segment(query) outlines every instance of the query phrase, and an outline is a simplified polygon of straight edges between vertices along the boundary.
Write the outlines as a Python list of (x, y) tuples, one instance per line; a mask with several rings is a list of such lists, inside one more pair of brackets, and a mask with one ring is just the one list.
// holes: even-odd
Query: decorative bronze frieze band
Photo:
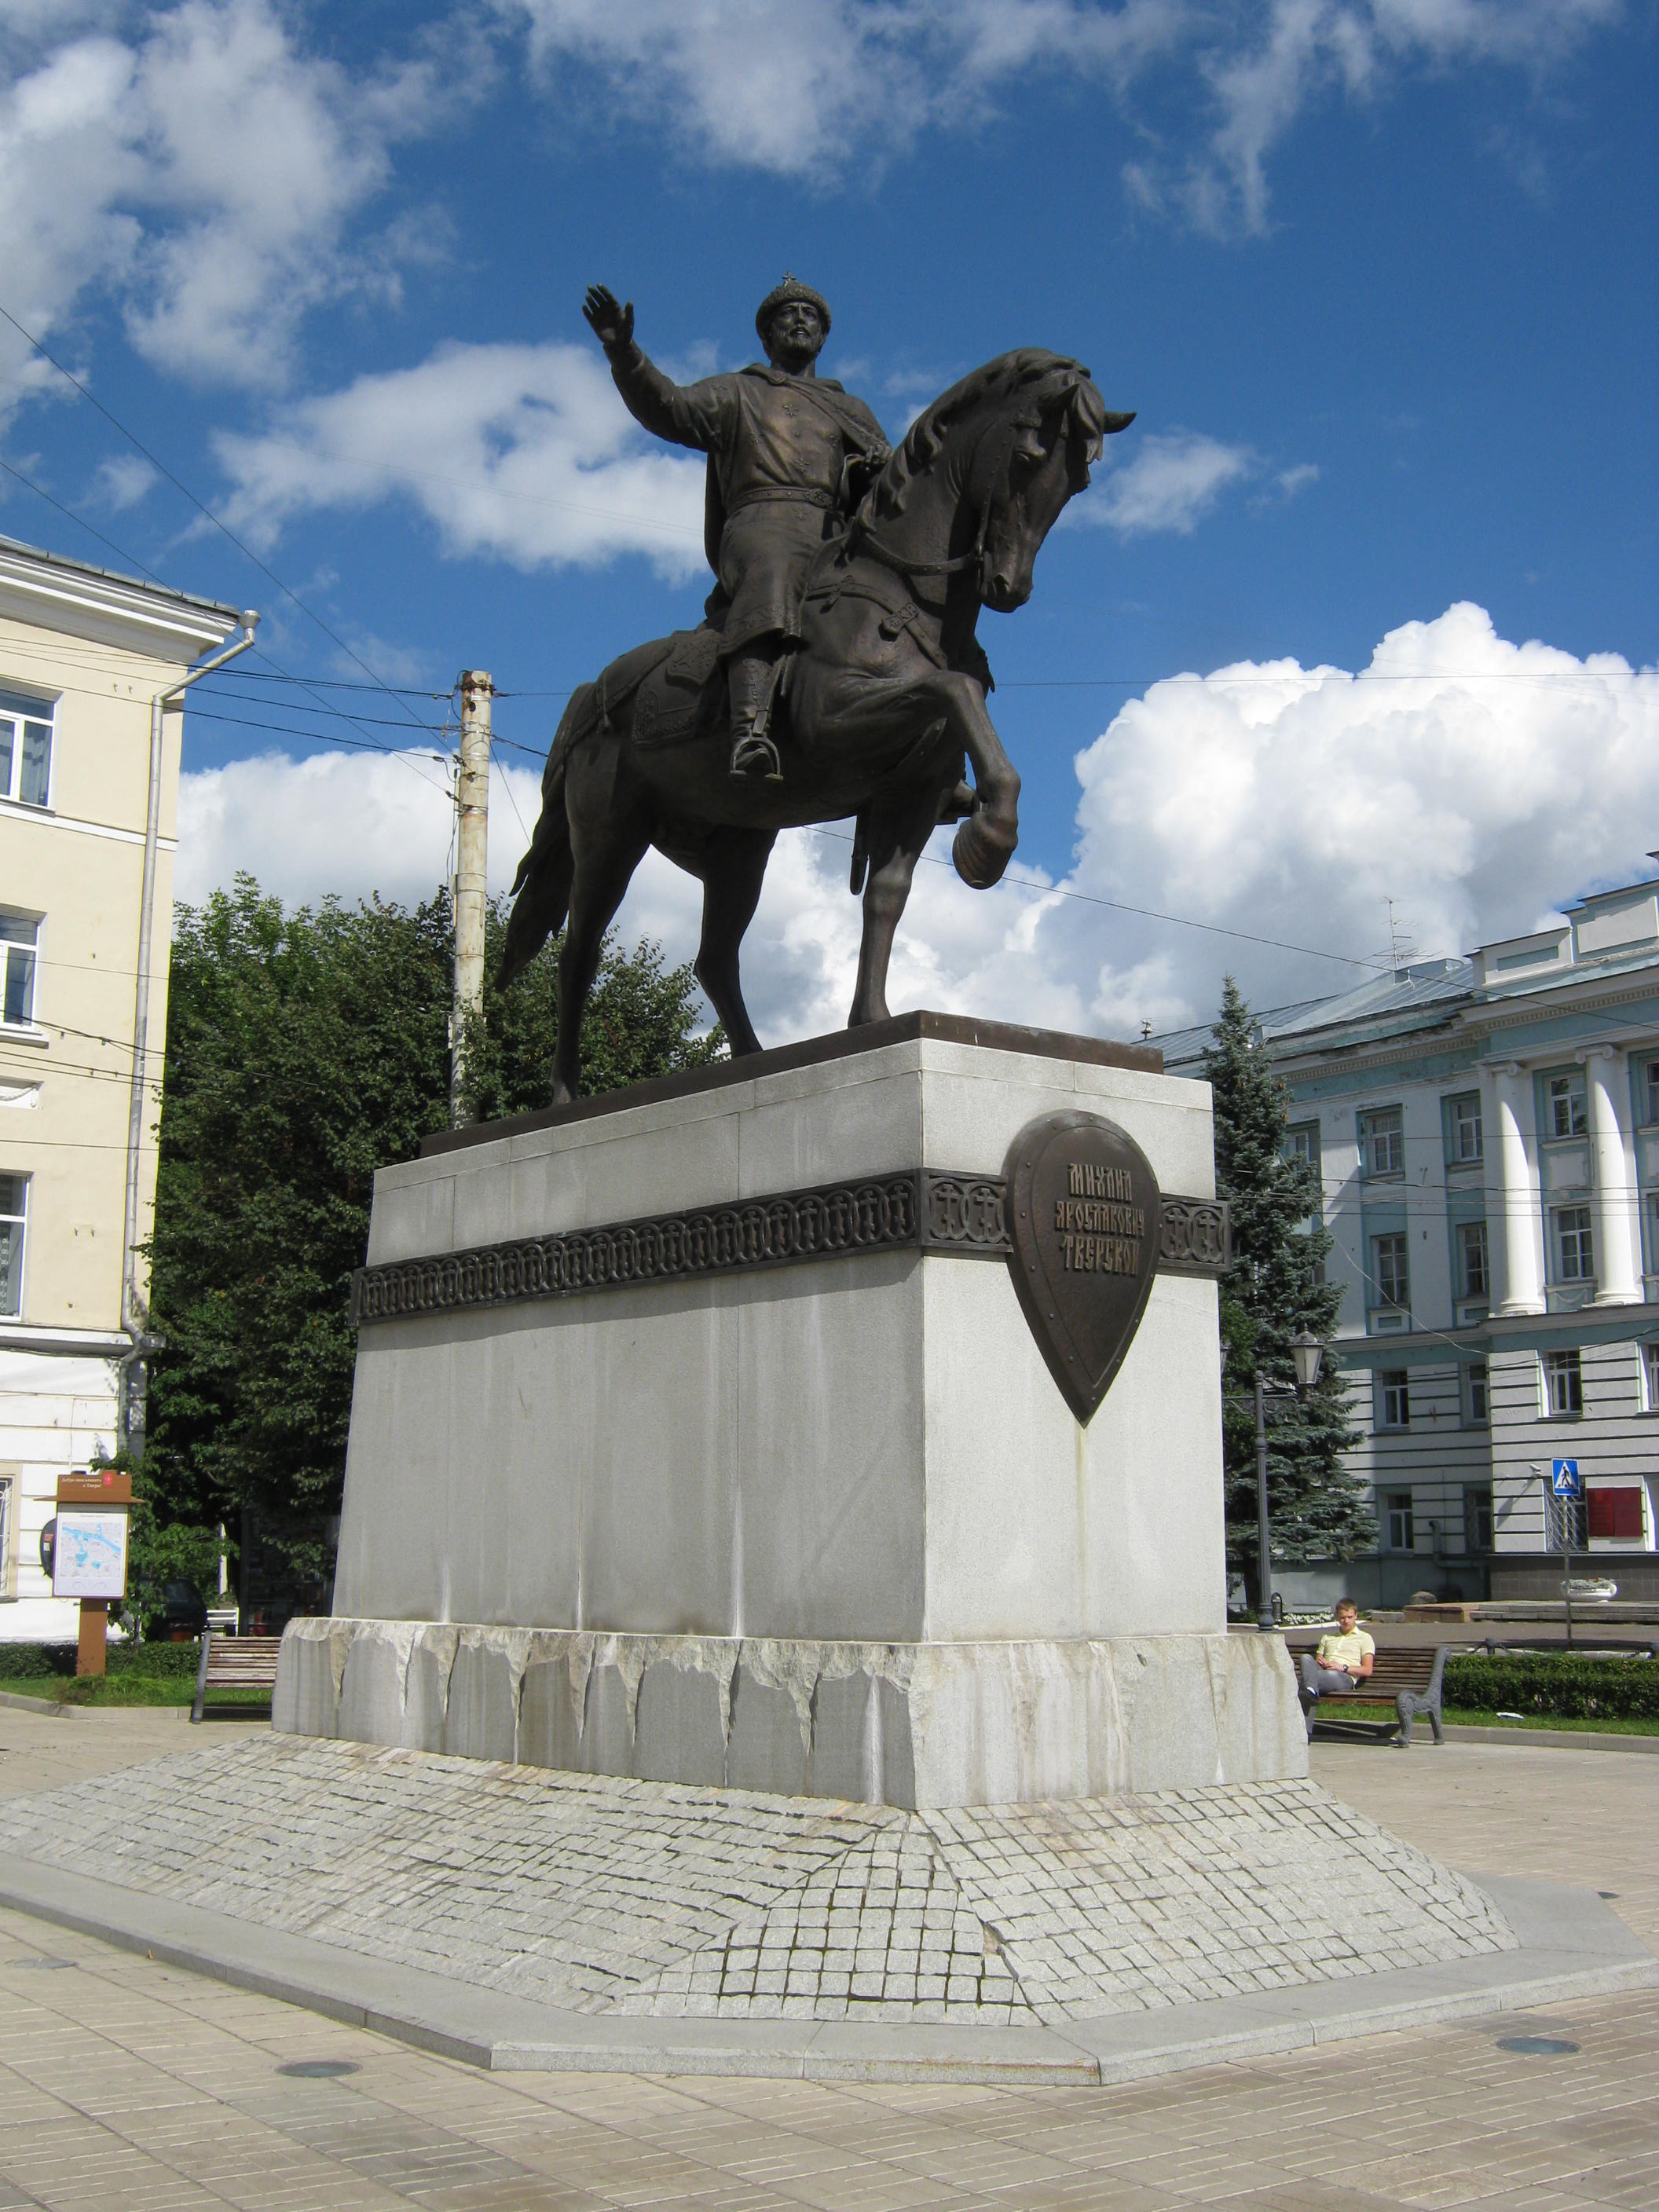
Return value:
[[(351, 1325), (643, 1285), (688, 1281), (854, 1254), (911, 1249), (1005, 1261), (1010, 1252), (1002, 1177), (911, 1170), (668, 1215), (510, 1241), (454, 1253), (362, 1267), (353, 1275)], [(1166, 1272), (1216, 1277), (1231, 1264), (1227, 1208), (1218, 1202), (1166, 1195), (1162, 1200), (1159, 1267)]]

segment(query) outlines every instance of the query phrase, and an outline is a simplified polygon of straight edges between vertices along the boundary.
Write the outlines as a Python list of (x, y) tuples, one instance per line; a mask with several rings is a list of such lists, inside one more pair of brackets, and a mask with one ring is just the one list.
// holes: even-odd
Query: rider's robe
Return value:
[(814, 555), (844, 518), (843, 498), (849, 461), (879, 465), (890, 449), (872, 410), (834, 380), (793, 375), (763, 363), (678, 387), (632, 343), (611, 360), (614, 380), (635, 418), (657, 435), (708, 454), (704, 544), (720, 585), (708, 604), (710, 617), (720, 626), (722, 656), (769, 634), (798, 636), (801, 600)]

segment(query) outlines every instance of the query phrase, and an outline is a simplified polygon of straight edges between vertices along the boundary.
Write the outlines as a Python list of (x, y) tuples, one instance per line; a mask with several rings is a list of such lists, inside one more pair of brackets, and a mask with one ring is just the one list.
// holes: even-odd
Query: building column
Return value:
[(1517, 1062), (1488, 1064), (1483, 1069), (1483, 1121), (1492, 1133), (1486, 1149), (1488, 1249), (1492, 1276), (1492, 1312), (1501, 1316), (1542, 1313), (1545, 1310), (1541, 1224), (1527, 1154), (1526, 1133), (1533, 1125), (1530, 1072)]
[(1597, 1284), (1596, 1305), (1640, 1303), (1643, 1293), (1635, 1237), (1636, 1218), (1632, 1165), (1626, 1157), (1629, 1085), (1626, 1054), (1610, 1047), (1598, 1047), (1585, 1052), (1588, 1124), (1595, 1165), (1595, 1252)]

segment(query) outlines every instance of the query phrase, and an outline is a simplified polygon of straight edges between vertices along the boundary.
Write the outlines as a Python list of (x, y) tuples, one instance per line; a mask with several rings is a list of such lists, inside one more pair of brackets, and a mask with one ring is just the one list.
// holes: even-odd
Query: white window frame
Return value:
[[(37, 1028), (36, 1003), (39, 983), (40, 918), (21, 914), (0, 911), (0, 1030), (33, 1030)], [(27, 962), (27, 1011), (19, 1021), (9, 1019), (5, 1010), (10, 997), (10, 976), (14, 959)], [(27, 938), (6, 933), (28, 932)]]
[(1467, 1426), (1486, 1429), (1491, 1424), (1491, 1385), (1490, 1365), (1486, 1360), (1474, 1360), (1466, 1364), (1462, 1370), (1464, 1421)]
[(1638, 1347), (1638, 1366), (1642, 1387), (1642, 1408), (1647, 1413), (1659, 1413), (1659, 1339), (1644, 1340)]
[[(1405, 1232), (1389, 1231), (1371, 1237), (1373, 1304), (1376, 1310), (1407, 1312), (1410, 1308), (1409, 1237)], [(1403, 1295), (1395, 1296), (1386, 1294), (1383, 1285), (1383, 1267), (1382, 1248), (1398, 1246), (1399, 1267), (1395, 1280)]]
[[(1589, 1133), (1586, 1079), (1582, 1072), (1566, 1071), (1546, 1077), (1547, 1140), (1564, 1141), (1585, 1136)], [(1559, 1126), (1564, 1120), (1567, 1127)]]
[[(0, 681), (0, 723), (9, 726), (9, 756), (0, 799), (44, 812), (51, 811), (57, 751), (56, 702), (46, 700), (24, 690), (15, 691)], [(21, 794), (27, 726), (45, 726), (47, 731), (46, 788), (43, 798), (25, 799)]]
[(1377, 1373), (1376, 1426), (1381, 1430), (1394, 1432), (1408, 1430), (1410, 1425), (1409, 1395), (1409, 1371), (1405, 1369), (1378, 1369)]
[[(1449, 1101), (1449, 1127), (1450, 1162), (1454, 1166), (1478, 1164), (1484, 1158), (1484, 1137), (1480, 1093), (1476, 1092), (1455, 1096)], [(1465, 1142), (1471, 1130), (1473, 1133), (1472, 1148)]]
[[(1463, 1541), (1466, 1553), (1479, 1555), (1490, 1552), (1494, 1548), (1495, 1529), (1495, 1500), (1493, 1488), (1490, 1483), (1465, 1483), (1462, 1486), (1463, 1526)], [(1471, 1527), (1472, 1520), (1484, 1519), (1485, 1528)], [(1476, 1508), (1474, 1513), (1470, 1512), (1472, 1504)], [(1484, 1534), (1485, 1541), (1477, 1540)]]
[(1363, 1174), (1365, 1180), (1404, 1176), (1403, 1111), (1398, 1105), (1370, 1109), (1360, 1114), (1360, 1123)]
[[(1382, 1493), (1387, 1534), (1387, 1551), (1396, 1553), (1413, 1553), (1415, 1549), (1414, 1494), (1409, 1488), (1391, 1488)], [(1403, 1534), (1405, 1541), (1395, 1540), (1397, 1528)]]
[(1583, 1204), (1553, 1208), (1553, 1223), (1557, 1282), (1580, 1287), (1595, 1283), (1593, 1208)]
[[(1460, 1223), (1456, 1226), (1459, 1297), (1468, 1301), (1490, 1298), (1490, 1260), (1487, 1224), (1484, 1221)], [(1468, 1261), (1471, 1250), (1478, 1251), (1480, 1279), (1477, 1284)]]
[(1577, 1346), (1540, 1353), (1541, 1401), (1546, 1419), (1576, 1419), (1582, 1417), (1583, 1407), (1582, 1362)]
[(28, 1236), (29, 1197), (32, 1178), (27, 1171), (10, 1170), (0, 1174), (0, 1191), (8, 1179), (20, 1187), (21, 1194), (21, 1212), (0, 1211), (0, 1225), (15, 1223), (20, 1231), (15, 1272), (17, 1295), (15, 1308), (5, 1305), (4, 1276), (0, 1274), (0, 1316), (9, 1319), (21, 1319), (25, 1310)]

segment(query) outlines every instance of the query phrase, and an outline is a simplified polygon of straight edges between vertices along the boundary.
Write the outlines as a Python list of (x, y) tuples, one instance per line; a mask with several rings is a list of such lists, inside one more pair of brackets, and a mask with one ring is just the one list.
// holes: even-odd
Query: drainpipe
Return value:
[(127, 1443), (140, 1462), (143, 1455), (144, 1387), (143, 1360), (161, 1343), (148, 1331), (148, 1307), (138, 1293), (137, 1244), (139, 1206), (140, 1162), (147, 1071), (148, 1018), (156, 865), (162, 780), (164, 713), (196, 680), (223, 665), (253, 645), (259, 615), (246, 610), (241, 639), (189, 671), (179, 682), (155, 694), (152, 700), (148, 796), (139, 922), (133, 1050), (126, 1158), (120, 1324), (131, 1348), (118, 1358), (118, 1443)]

